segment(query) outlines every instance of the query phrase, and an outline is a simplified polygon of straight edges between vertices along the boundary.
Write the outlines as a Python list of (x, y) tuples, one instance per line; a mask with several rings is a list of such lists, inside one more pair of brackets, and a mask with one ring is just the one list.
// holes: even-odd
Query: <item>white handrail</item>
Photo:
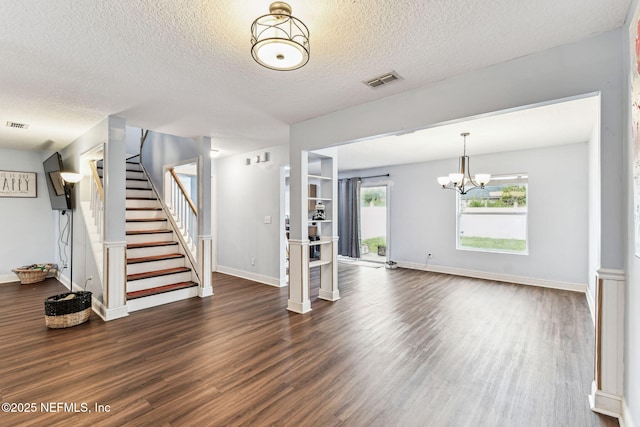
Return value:
[(170, 198), (171, 202), (170, 209), (173, 217), (180, 230), (189, 249), (197, 260), (197, 245), (196, 247), (198, 229), (197, 210), (193, 202), (173, 169), (170, 169), (168, 174), (171, 178), (170, 193)]
[(90, 202), (90, 207), (97, 233), (101, 242), (103, 241), (104, 237), (103, 223), (104, 215), (104, 211), (103, 190), (101, 178), (97, 171), (96, 160), (90, 162), (92, 173), (92, 178), (90, 181), (90, 193), (91, 197)]

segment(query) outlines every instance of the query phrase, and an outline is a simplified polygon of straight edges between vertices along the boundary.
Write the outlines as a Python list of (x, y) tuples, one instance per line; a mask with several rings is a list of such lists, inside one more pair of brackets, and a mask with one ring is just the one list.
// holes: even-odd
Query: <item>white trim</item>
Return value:
[(591, 410), (598, 413), (614, 417), (620, 419), (621, 417), (623, 402), (622, 397), (610, 394), (597, 389), (595, 381), (592, 384), (592, 392), (588, 397)]
[(109, 321), (128, 316), (128, 311), (126, 306), (121, 307), (114, 309), (109, 310), (96, 298), (92, 296), (92, 310), (104, 321)]
[(625, 271), (617, 269), (602, 269), (602, 268), (595, 271), (599, 278), (606, 280), (625, 281)]
[(589, 289), (587, 289), (585, 293), (585, 296), (587, 301), (591, 316), (592, 322), (595, 329), (596, 322), (595, 303), (595, 299)]
[(14, 274), (13, 273), (10, 275), (6, 275), (0, 276), (0, 283), (9, 283), (18, 282), (20, 281), (18, 277)]
[(296, 302), (289, 299), (288, 302), (287, 310), (297, 313), (302, 314), (312, 311), (310, 301), (308, 300), (301, 304), (301, 303)]
[(398, 261), (397, 263), (398, 267), (435, 272), (440, 273), (498, 281), (526, 285), (579, 292), (586, 293), (588, 288), (586, 284), (575, 283), (556, 281), (544, 279), (507, 275), (496, 273), (442, 266), (429, 265)]
[(264, 284), (276, 287), (282, 287), (279, 278), (274, 278), (245, 271), (219, 265), (218, 264), (217, 271), (218, 272), (245, 279)]
[(619, 419), (620, 427), (635, 427), (634, 421), (632, 420), (631, 416), (632, 416), (625, 398), (623, 396), (622, 407), (622, 415)]
[(182, 300), (193, 298), (199, 295), (199, 287), (193, 286), (192, 287), (176, 290), (134, 299), (127, 301), (126, 308), (129, 312), (132, 312), (149, 308)]
[(199, 291), (199, 292), (198, 296), (201, 298), (209, 297), (214, 295), (213, 288), (211, 287), (206, 288), (198, 287)]
[(340, 299), (340, 295), (338, 290), (336, 289), (332, 291), (328, 291), (320, 288), (319, 293), (319, 298), (324, 300), (333, 301), (337, 301)]

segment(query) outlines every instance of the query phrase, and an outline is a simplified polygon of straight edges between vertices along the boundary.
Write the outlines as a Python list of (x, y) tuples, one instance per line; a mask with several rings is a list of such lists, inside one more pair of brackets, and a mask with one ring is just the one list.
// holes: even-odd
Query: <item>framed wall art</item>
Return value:
[(0, 171), (0, 197), (25, 198), (33, 198), (37, 197), (36, 172), (6, 171)]

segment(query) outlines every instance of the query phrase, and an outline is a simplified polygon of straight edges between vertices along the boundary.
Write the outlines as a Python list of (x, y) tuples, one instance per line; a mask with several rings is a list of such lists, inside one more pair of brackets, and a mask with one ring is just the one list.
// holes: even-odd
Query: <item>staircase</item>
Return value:
[[(198, 296), (198, 285), (195, 281), (196, 277), (172, 228), (139, 162), (128, 160), (126, 167), (126, 235), (127, 279), (126, 286), (127, 308), (129, 312), (135, 311), (192, 297)], [(102, 164), (98, 163), (98, 170)]]

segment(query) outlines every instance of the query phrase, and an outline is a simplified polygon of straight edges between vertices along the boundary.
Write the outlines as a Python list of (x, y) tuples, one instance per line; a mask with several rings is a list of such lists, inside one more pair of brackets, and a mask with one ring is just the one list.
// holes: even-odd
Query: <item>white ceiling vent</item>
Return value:
[(386, 84), (387, 84), (399, 79), (399, 77), (393, 70), (392, 72), (386, 73), (382, 75), (372, 79), (365, 81), (364, 83), (373, 88)]
[(20, 123), (9, 121), (7, 121), (6, 124), (7, 127), (21, 129), (28, 129), (29, 125), (28, 124)]

